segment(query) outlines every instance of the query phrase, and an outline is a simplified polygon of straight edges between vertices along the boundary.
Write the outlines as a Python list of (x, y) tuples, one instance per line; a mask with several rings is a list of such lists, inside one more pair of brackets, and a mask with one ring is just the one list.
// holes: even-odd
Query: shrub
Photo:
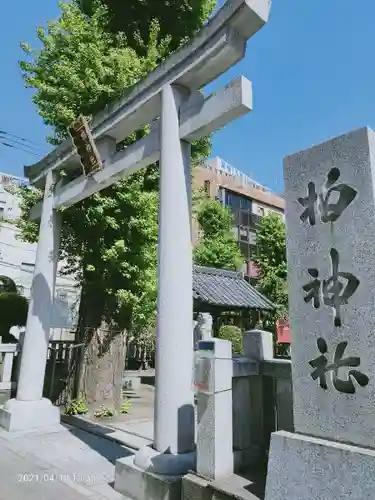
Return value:
[(126, 397), (121, 407), (120, 412), (123, 414), (128, 413), (130, 410), (132, 405), (130, 400), (127, 398)]
[(13, 292), (4, 292), (0, 294), (0, 336), (2, 336), (4, 344), (5, 343), (17, 341), (9, 332), (11, 327), (16, 326), (21, 327), (26, 325), (28, 306), (28, 300), (23, 296)]
[(232, 342), (232, 354), (242, 354), (243, 350), (243, 338), (242, 331), (239, 327), (231, 325), (222, 325), (219, 330), (217, 337), (223, 339), (228, 340)]
[(5, 292), (18, 293), (17, 287), (14, 281), (10, 278), (6, 276), (2, 275), (0, 277), (0, 291), (1, 293)]
[(103, 405), (101, 405), (99, 409), (94, 412), (94, 417), (98, 419), (112, 417), (115, 415), (115, 411), (113, 409), (106, 407)]
[(88, 407), (87, 409), (86, 403), (83, 397), (79, 397), (81, 398), (75, 399), (73, 400), (68, 403), (65, 408), (65, 415), (82, 415), (87, 413), (88, 411)]

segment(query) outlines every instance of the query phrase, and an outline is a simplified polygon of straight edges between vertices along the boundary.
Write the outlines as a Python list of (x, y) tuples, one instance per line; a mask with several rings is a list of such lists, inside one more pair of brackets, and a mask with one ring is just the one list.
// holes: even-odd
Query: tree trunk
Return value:
[(98, 303), (97, 295), (94, 302), (90, 300), (90, 294), (85, 294), (86, 290), (82, 290), (79, 317), (79, 322), (76, 334), (77, 343), (84, 343), (84, 347), (78, 364), (79, 368), (77, 374), (77, 387), (76, 392), (84, 397), (87, 403), (93, 410), (102, 405), (112, 409), (119, 410), (122, 404), (122, 382), (125, 369), (126, 349), (126, 332), (117, 330), (112, 327), (104, 326), (101, 321), (101, 310)]
[(91, 405), (96, 408), (102, 405), (119, 411), (122, 404), (122, 382), (125, 368), (126, 346), (126, 333), (101, 328), (93, 331), (90, 340), (85, 347), (85, 356), (81, 374), (81, 391), (85, 396), (87, 404)]

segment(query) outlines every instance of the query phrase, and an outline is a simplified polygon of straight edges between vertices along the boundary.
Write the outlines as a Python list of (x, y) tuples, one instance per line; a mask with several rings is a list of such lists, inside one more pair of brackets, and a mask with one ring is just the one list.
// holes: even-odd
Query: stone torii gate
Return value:
[[(205, 98), (199, 90), (219, 76), (244, 57), (247, 42), (268, 20), (270, 0), (228, 0), (197, 36), (178, 52), (172, 55), (122, 99), (104, 109), (91, 123), (92, 134), (102, 160), (102, 169), (88, 177), (82, 176), (64, 185), (56, 181), (60, 169), (77, 168), (79, 160), (71, 140), (67, 140), (38, 163), (24, 169), (32, 184), (45, 190), (43, 202), (32, 208), (31, 218), (40, 220), (40, 232), (16, 398), (9, 400), (0, 411), (0, 425), (9, 430), (20, 430), (59, 423), (59, 410), (42, 396), (49, 337), (51, 309), (53, 302), (60, 229), (58, 208), (68, 207), (109, 186), (124, 177), (159, 160), (160, 164), (160, 185), (156, 370), (156, 389), (154, 431), (155, 439), (154, 448), (158, 453), (183, 454), (188, 459), (182, 469), (189, 465), (194, 447), (194, 424), (193, 395), (191, 387), (193, 350), (192, 313), (192, 261), (190, 191), (190, 143), (224, 126), (233, 120), (249, 112), (252, 106), (252, 84), (243, 77), (239, 77), (226, 87)], [(150, 134), (123, 151), (116, 152), (116, 144), (142, 126), (154, 123)]]

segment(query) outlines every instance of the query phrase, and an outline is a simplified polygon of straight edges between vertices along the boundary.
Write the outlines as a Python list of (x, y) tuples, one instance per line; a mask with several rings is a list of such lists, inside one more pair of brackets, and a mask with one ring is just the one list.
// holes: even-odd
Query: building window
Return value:
[(247, 242), (249, 238), (248, 233), (248, 229), (246, 227), (240, 226), (239, 231), (240, 240), (243, 241)]
[(226, 203), (226, 192), (225, 188), (220, 187), (218, 191), (218, 198), (217, 198), (219, 202), (223, 205), (227, 204)]
[(245, 197), (241, 197), (241, 209), (245, 211), (251, 211), (252, 207), (252, 204), (251, 199)]
[(251, 219), (252, 219), (252, 223), (251, 225), (252, 227), (256, 226), (255, 227), (260, 223), (261, 219), (261, 217), (260, 216), (256, 214), (252, 214)]
[(252, 231), (250, 231), (249, 234), (249, 242), (250, 244), (255, 246), (257, 241), (256, 233)]
[(243, 225), (241, 226), (250, 227), (251, 225), (251, 213), (248, 211), (241, 210), (239, 213), (239, 224)]
[(251, 212), (252, 206), (252, 204), (251, 199), (246, 197), (227, 190), (226, 191), (225, 204), (230, 208), (231, 208), (233, 212), (238, 212), (236, 211), (242, 210)]
[(250, 247), (250, 258), (252, 258), (257, 257), (259, 253), (258, 248), (256, 245), (251, 244)]
[(240, 250), (243, 255), (246, 261), (247, 260), (250, 258), (250, 248), (248, 243), (240, 241), (239, 246)]
[(205, 182), (204, 180), (204, 190), (207, 196), (210, 196), (210, 181), (206, 180)]

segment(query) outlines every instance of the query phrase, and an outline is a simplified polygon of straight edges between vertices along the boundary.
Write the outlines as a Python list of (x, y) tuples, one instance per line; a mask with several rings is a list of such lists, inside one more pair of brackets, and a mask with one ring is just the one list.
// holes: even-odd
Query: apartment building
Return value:
[[(194, 170), (193, 186), (203, 188), (210, 197), (217, 199), (231, 210), (234, 222), (233, 229), (244, 258), (244, 274), (252, 280), (256, 280), (257, 272), (252, 259), (257, 255), (256, 234), (257, 225), (262, 217), (272, 212), (284, 218), (284, 201), (283, 197), (264, 187), (248, 176), (236, 169), (220, 158), (215, 157)], [(199, 237), (199, 229), (195, 222), (194, 227), (194, 243)]]
[[(9, 190), (12, 186), (19, 187), (27, 184), (26, 180), (0, 172), (0, 274), (11, 278), (17, 286), (20, 293), (29, 298), (36, 256), (36, 244), (25, 243), (19, 239), (19, 231), (12, 223), (20, 214), (19, 198)], [(61, 276), (58, 271), (56, 282), (56, 290), (52, 321), (53, 336), (58, 339), (62, 330), (66, 330), (74, 327), (78, 294), (75, 282), (72, 278)]]

